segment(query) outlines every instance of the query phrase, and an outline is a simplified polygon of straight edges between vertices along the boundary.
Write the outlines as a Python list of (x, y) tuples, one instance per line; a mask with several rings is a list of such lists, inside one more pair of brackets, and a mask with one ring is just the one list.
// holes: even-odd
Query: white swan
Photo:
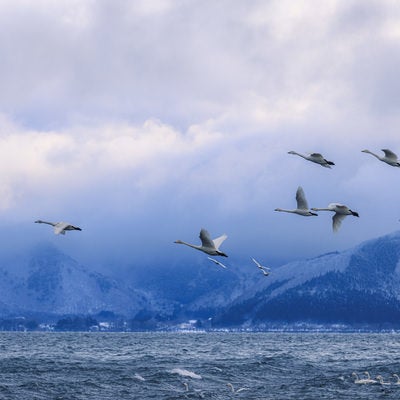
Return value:
[(386, 149), (382, 149), (385, 155), (384, 156), (380, 156), (368, 150), (362, 150), (362, 152), (367, 153), (372, 155), (381, 161), (386, 163), (389, 165), (396, 167), (400, 167), (400, 163), (396, 154), (391, 151), (392, 150)]
[(268, 276), (270, 273), (271, 272), (267, 271), (271, 269), (268, 267), (266, 267), (262, 265), (257, 261), (253, 258), (251, 258), (256, 265), (261, 271), (264, 275), (264, 276)]
[[(297, 214), (303, 216), (318, 216), (318, 214), (314, 213), (313, 212), (309, 210), (307, 200), (306, 200), (304, 192), (301, 186), (299, 186), (296, 192), (296, 196), (297, 208), (292, 210), (286, 209), (276, 208), (275, 211), (292, 213)], [(310, 209), (313, 210), (315, 209)]]
[(366, 383), (377, 383), (377, 381), (371, 378), (371, 377), (368, 371), (365, 371), (364, 374), (368, 377), (365, 379)]
[(236, 390), (235, 390), (233, 385), (231, 383), (227, 383), (227, 385), (230, 389), (232, 393), (239, 393), (243, 391), (247, 390), (247, 388), (243, 387)]
[[(357, 384), (365, 384), (372, 383), (367, 379), (359, 379), (358, 375), (356, 374), (358, 373), (353, 372), (352, 375), (353, 376), (355, 377), (354, 383)], [(375, 380), (374, 382), (376, 382)]]
[(209, 255), (229, 257), (227, 255), (219, 250), (219, 248), (223, 242), (227, 237), (226, 233), (217, 238), (212, 240), (207, 230), (203, 228), (200, 232), (199, 236), (202, 244), (201, 246), (188, 243), (184, 242), (180, 240), (177, 240), (173, 243), (183, 244), (193, 248), (204, 252)]
[(292, 154), (297, 155), (307, 160), (318, 164), (322, 166), (327, 168), (331, 168), (331, 165), (335, 165), (334, 162), (326, 160), (320, 153), (315, 153), (301, 154), (294, 151), (289, 151), (288, 154)]
[(54, 227), (54, 232), (57, 236), (59, 234), (65, 235), (65, 231), (76, 230), (81, 231), (82, 229), (76, 226), (74, 226), (66, 222), (59, 222), (55, 223), (41, 220), (36, 220), (35, 223), (41, 223), (48, 224)]
[(221, 268), (227, 269), (227, 267), (223, 264), (217, 260), (214, 259), (210, 257), (206, 257), (210, 260), (217, 265), (223, 267)]
[(381, 375), (377, 375), (376, 378), (377, 379), (379, 384), (382, 385), (391, 385), (391, 383), (389, 382), (385, 382), (383, 381), (383, 377)]
[(311, 208), (311, 210), (318, 211), (330, 211), (335, 212), (335, 214), (332, 219), (333, 221), (333, 231), (336, 232), (339, 228), (344, 218), (348, 215), (359, 217), (359, 215), (357, 212), (353, 211), (346, 206), (342, 204), (338, 203), (330, 203), (327, 208)]

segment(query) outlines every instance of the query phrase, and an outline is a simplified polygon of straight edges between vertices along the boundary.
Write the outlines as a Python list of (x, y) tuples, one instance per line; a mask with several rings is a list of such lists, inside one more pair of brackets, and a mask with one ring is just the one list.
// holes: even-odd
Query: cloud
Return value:
[[(71, 234), (66, 238), (52, 238), (67, 249), (100, 262), (124, 254), (124, 262), (140, 263), (162, 258), (168, 262), (185, 253), (170, 244), (177, 238), (195, 241), (203, 225), (216, 236), (225, 232), (230, 236), (224, 245), (233, 259), (261, 254), (282, 261), (348, 247), (362, 240), (397, 229), (399, 195), (394, 190), (398, 171), (360, 152), (366, 147), (373, 151), (388, 147), (400, 154), (398, 104), (396, 72), (399, 66), (398, 22), (400, 11), (396, 3), (326, 1), (317, 9), (309, 2), (273, 1), (248, 3), (147, 1), (140, 2), (48, 1), (4, 2), (0, 5), (0, 50), (4, 56), (0, 68), (0, 217), (10, 226), (30, 226), (28, 233), (46, 239), (51, 232), (29, 225), (35, 219), (65, 219), (84, 228), (80, 236)], [(333, 201), (343, 202), (360, 212), (361, 219), (346, 219), (339, 234), (332, 235), (330, 215), (322, 213), (314, 220), (272, 212), (277, 207), (295, 207), (295, 192), (298, 185), (303, 186), (311, 206), (322, 207)], [(286, 153), (290, 150), (320, 152), (337, 164), (330, 171)]]

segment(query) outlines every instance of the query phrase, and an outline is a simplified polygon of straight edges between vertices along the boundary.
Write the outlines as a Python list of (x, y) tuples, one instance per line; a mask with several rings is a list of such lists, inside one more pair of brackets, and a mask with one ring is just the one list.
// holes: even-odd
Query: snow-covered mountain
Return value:
[(139, 310), (151, 308), (151, 302), (145, 294), (138, 290), (133, 290), (110, 278), (98, 273), (90, 271), (52, 245), (46, 244), (35, 247), (29, 254), (24, 255), (13, 261), (3, 261), (0, 265), (0, 312), (2, 316), (19, 313), (23, 314), (30, 313), (52, 314), (56, 315), (69, 314), (93, 314), (103, 311), (108, 311), (129, 316), (135, 315)]
[(392, 234), (366, 242), (352, 249), (339, 253), (326, 254), (316, 258), (288, 264), (274, 270), (268, 278), (239, 297), (230, 305), (219, 313), (214, 320), (214, 326), (266, 326), (272, 323), (294, 323), (300, 321), (323, 323), (366, 324), (380, 325), (385, 324), (400, 326), (400, 231)]
[(311, 259), (291, 263), (272, 270), (270, 276), (264, 277), (250, 261), (238, 267), (231, 263), (228, 269), (216, 268), (213, 264), (201, 262), (195, 265), (164, 265), (133, 268), (120, 280), (89, 270), (52, 245), (40, 245), (25, 254), (19, 254), (17, 258), (0, 259), (0, 317), (32, 314), (53, 315), (80, 314), (93, 315), (103, 312), (110, 312), (136, 320), (138, 329), (144, 324), (151, 328), (173, 325), (191, 319), (212, 322), (213, 327), (264, 327), (303, 322), (326, 324), (371, 325), (382, 326), (387, 325), (400, 327), (400, 231), (365, 243), (347, 251), (330, 253)]

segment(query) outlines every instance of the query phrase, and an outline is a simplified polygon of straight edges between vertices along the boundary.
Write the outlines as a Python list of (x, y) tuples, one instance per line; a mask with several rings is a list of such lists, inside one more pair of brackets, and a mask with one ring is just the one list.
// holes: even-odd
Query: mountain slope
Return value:
[(151, 307), (149, 300), (145, 294), (137, 290), (133, 290), (101, 274), (89, 271), (74, 260), (51, 245), (42, 245), (37, 247), (13, 269), (13, 265), (2, 265), (0, 269), (0, 315), (31, 312), (62, 315), (63, 314), (93, 314), (103, 311), (108, 311), (129, 316), (134, 315), (141, 309)]
[(323, 323), (367, 324), (383, 324), (400, 325), (400, 231), (396, 233), (366, 242), (354, 248), (341, 253), (332, 253), (309, 260), (291, 263), (274, 270), (269, 280), (264, 281), (263, 286), (241, 296), (215, 318), (214, 322), (215, 326), (262, 326), (271, 323), (292, 323), (300, 321)]

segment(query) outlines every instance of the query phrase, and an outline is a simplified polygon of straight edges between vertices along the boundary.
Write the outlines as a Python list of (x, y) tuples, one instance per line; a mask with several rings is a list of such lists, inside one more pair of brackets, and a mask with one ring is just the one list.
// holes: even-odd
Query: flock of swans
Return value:
[(364, 372), (365, 377), (360, 378), (356, 372), (353, 372), (352, 375), (353, 376), (355, 380), (354, 381), (355, 384), (378, 384), (386, 386), (391, 385), (400, 385), (400, 377), (396, 374), (392, 374), (392, 377), (396, 380), (393, 382), (388, 381), (384, 381), (382, 375), (378, 375), (374, 378), (376, 379), (371, 378), (371, 377), (368, 371)]
[[(338, 203), (331, 203), (325, 208), (313, 208), (309, 209), (308, 204), (303, 189), (299, 187), (296, 193), (297, 208), (292, 210), (278, 208), (274, 210), (276, 211), (294, 213), (303, 216), (317, 216), (317, 214), (312, 211), (327, 211), (334, 212), (332, 223), (333, 231), (337, 232), (344, 218), (349, 215), (359, 217), (358, 212), (351, 210), (348, 206)], [(379, 160), (393, 167), (400, 167), (400, 161), (395, 153), (388, 149), (382, 149), (384, 156), (380, 156), (374, 153), (369, 150), (365, 149), (363, 153), (371, 154)], [(326, 159), (319, 153), (302, 154), (294, 151), (290, 151), (287, 153), (297, 155), (307, 160), (321, 165), (322, 167), (331, 168), (335, 163)]]
[(283, 212), (292, 213), (303, 216), (318, 216), (318, 214), (312, 211), (330, 211), (335, 213), (332, 219), (333, 223), (333, 228), (334, 232), (337, 232), (344, 218), (348, 215), (359, 217), (359, 214), (351, 209), (345, 205), (338, 203), (333, 203), (329, 204), (326, 208), (313, 208), (309, 209), (307, 201), (305, 197), (304, 191), (301, 186), (299, 186), (296, 193), (297, 209), (286, 209), (276, 208), (275, 211)]
[[(293, 209), (276, 208), (275, 211), (282, 212), (291, 213), (306, 217), (311, 216), (319, 216), (316, 212), (323, 211), (333, 212), (332, 223), (333, 232), (337, 232), (346, 216), (360, 217), (358, 213), (347, 206), (339, 203), (330, 203), (326, 208), (309, 208), (308, 203), (303, 189), (300, 185), (296, 192), (296, 197), (297, 207)], [(173, 243), (183, 244), (203, 252), (209, 255), (227, 257), (226, 254), (219, 250), (220, 246), (228, 236), (225, 234), (215, 239), (211, 239), (210, 234), (203, 228), (200, 232), (201, 245), (196, 245), (185, 242), (181, 240), (177, 240)], [(336, 164), (326, 159), (322, 154), (318, 153), (303, 154), (293, 151), (287, 153), (299, 156), (309, 161), (320, 165), (326, 168), (331, 168)], [(388, 149), (382, 149), (384, 156), (380, 156), (368, 150), (362, 150), (362, 152), (370, 154), (391, 166), (400, 167), (400, 163), (396, 154)], [(263, 272), (264, 276), (269, 276), (268, 268), (260, 265), (257, 261), (252, 258), (257, 267)], [(207, 257), (213, 262), (226, 269), (225, 265), (214, 259)]]
[[(311, 216), (319, 216), (316, 212), (323, 211), (333, 212), (332, 223), (333, 232), (337, 232), (341, 224), (345, 217), (350, 215), (355, 217), (359, 217), (359, 213), (340, 203), (330, 203), (326, 208), (309, 208), (303, 188), (299, 186), (296, 192), (296, 197), (297, 207), (294, 209), (288, 209), (276, 208), (275, 211), (282, 212), (291, 213), (306, 217)], [(212, 256), (219, 256), (228, 257), (227, 254), (221, 251), (220, 247), (227, 237), (226, 233), (212, 240), (209, 233), (206, 229), (202, 228), (200, 234), (201, 245), (190, 244), (181, 240), (177, 240), (173, 243), (183, 244)], [(326, 168), (331, 168), (336, 164), (326, 159), (321, 153), (315, 153), (303, 154), (293, 151), (287, 153), (299, 156), (309, 161), (320, 165)], [(380, 156), (366, 149), (361, 151), (370, 154), (379, 160), (393, 167), (400, 167), (400, 162), (396, 154), (388, 149), (382, 149), (384, 155)], [(50, 222), (36, 219), (35, 223), (46, 224), (53, 226), (55, 235), (61, 234), (65, 235), (66, 231), (75, 230), (81, 231), (81, 228), (66, 222)], [(261, 265), (252, 257), (253, 261), (260, 270), (265, 276), (269, 275), (269, 268)], [(210, 261), (223, 268), (227, 268), (224, 264), (208, 256)]]

